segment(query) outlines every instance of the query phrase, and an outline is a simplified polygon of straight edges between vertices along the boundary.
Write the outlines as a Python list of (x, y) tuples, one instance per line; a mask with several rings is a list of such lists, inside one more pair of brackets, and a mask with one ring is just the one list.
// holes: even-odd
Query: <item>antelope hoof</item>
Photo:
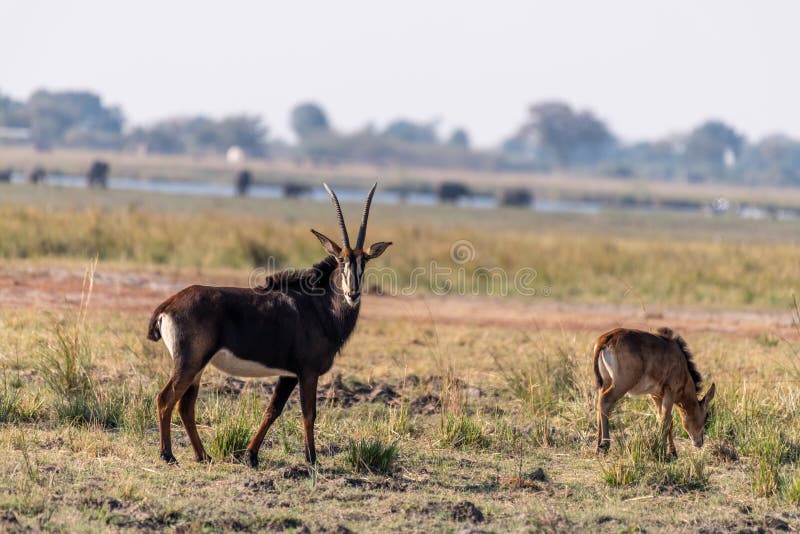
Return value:
[(599, 454), (603, 455), (607, 454), (610, 448), (610, 441), (606, 440), (598, 444), (596, 449), (596, 453)]
[(258, 456), (258, 451), (247, 450), (247, 465), (251, 468), (257, 468), (259, 463)]
[(176, 459), (171, 452), (161, 452), (160, 456), (162, 460), (166, 462), (168, 464), (176, 464), (178, 463)]
[(205, 453), (203, 455), (199, 456), (196, 458), (197, 462), (202, 463), (213, 463), (213, 459), (209, 454)]

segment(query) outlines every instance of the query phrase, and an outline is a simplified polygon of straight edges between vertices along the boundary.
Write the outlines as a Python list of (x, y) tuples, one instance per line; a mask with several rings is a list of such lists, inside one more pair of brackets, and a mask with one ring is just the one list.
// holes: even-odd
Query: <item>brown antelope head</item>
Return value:
[(676, 403), (683, 427), (689, 435), (695, 447), (702, 447), (704, 440), (704, 432), (707, 421), (710, 404), (715, 395), (715, 384), (712, 384), (705, 396), (701, 398), (697, 398), (696, 402), (691, 402), (684, 404), (680, 402)]
[(372, 198), (377, 186), (377, 182), (367, 195), (355, 247), (351, 247), (348, 233), (341, 208), (337, 197), (327, 184), (323, 184), (330, 197), (336, 212), (342, 236), (342, 242), (341, 246), (328, 237), (313, 229), (311, 230), (319, 240), (326, 251), (337, 258), (339, 264), (341, 276), (340, 282), (345, 301), (349, 306), (354, 307), (359, 305), (366, 263), (370, 260), (378, 257), (393, 243), (389, 242), (377, 242), (370, 245), (368, 249), (363, 250), (369, 214)]

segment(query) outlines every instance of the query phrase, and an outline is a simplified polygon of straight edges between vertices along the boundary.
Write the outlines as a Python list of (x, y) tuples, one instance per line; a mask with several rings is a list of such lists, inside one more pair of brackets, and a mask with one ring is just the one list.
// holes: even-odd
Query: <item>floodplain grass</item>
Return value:
[[(706, 382), (718, 382), (704, 449), (695, 451), (675, 415), (677, 459), (669, 461), (660, 453), (658, 421), (647, 398), (625, 398), (611, 416), (611, 450), (605, 458), (594, 455), (596, 433), (595, 390), (589, 350), (598, 333), (574, 327), (557, 330), (430, 323), (429, 318), (389, 320), (364, 318), (321, 386), (329, 385), (337, 372), (344, 389), (364, 386), (393, 394), (373, 400), (321, 396), (317, 420), (318, 466), (310, 472), (304, 468), (302, 427), (296, 393), (267, 435), (255, 471), (237, 460), (261, 420), (269, 395), (270, 381), (251, 380), (242, 388), (213, 369), (205, 372), (196, 410), (199, 432), (216, 463), (198, 465), (176, 412), (173, 422), (173, 447), (180, 466), (166, 466), (159, 461), (154, 399), (172, 366), (163, 346), (144, 339), (149, 313), (107, 310), (101, 314), (0, 308), (0, 529), (127, 531), (335, 530), (372, 531), (378, 528), (424, 532), (479, 528), (491, 531), (730, 531), (786, 523), (800, 529), (800, 397), (797, 393), (798, 342), (769, 333), (697, 332), (688, 337)], [(384, 261), (402, 273), (431, 256), (447, 262), (452, 239), (469, 238), (484, 263), (514, 267), (531, 263), (554, 290), (553, 299), (596, 302), (619, 301), (630, 286), (646, 304), (789, 312), (800, 243), (777, 224), (709, 221), (686, 240), (660, 235), (644, 217), (583, 218), (510, 214), (510, 231), (498, 233), (506, 214), (486, 213), (486, 227), (465, 233), (457, 227), (475, 213), (448, 212), (456, 223), (424, 210), (406, 212), (420, 217), (408, 224), (399, 210), (376, 210), (370, 236), (395, 239), (398, 252)], [(107, 192), (123, 204), (100, 206), (105, 194), (90, 191), (89, 205), (72, 210), (60, 199), (0, 205), (0, 257), (55, 262), (82, 260), (92, 253), (140, 271), (168, 266), (202, 271), (226, 266), (244, 274), (267, 253), (279, 256), (284, 264), (305, 266), (320, 257), (319, 246), (297, 223), (306, 216), (330, 225), (329, 215), (315, 205), (221, 201), (198, 210), (178, 199), (176, 211), (157, 210), (147, 203), (126, 210), (128, 196)], [(479, 526), (459, 520), (455, 510), (463, 500), (473, 504), (485, 519)], [(700, 220), (657, 219), (690, 227)]]
[[(651, 404), (645, 399), (624, 399), (612, 413), (612, 448), (607, 457), (594, 456), (594, 405), (585, 393), (594, 389), (588, 350), (594, 332), (539, 331), (535, 336), (504, 328), (494, 337), (460, 325), (436, 326), (441, 361), (432, 361), (428, 346), (409, 345), (400, 337), (386, 337), (389, 324), (379, 320), (364, 321), (336, 364), (346, 384), (390, 384), (400, 396), (389, 403), (359, 401), (344, 408), (336, 399), (320, 399), (317, 431), (319, 466), (309, 475), (303, 467), (302, 430), (296, 394), (266, 437), (259, 469), (251, 470), (237, 459), (260, 421), (269, 395), (257, 380), (237, 391), (218, 371), (206, 371), (197, 405), (199, 431), (216, 462), (205, 466), (194, 463), (194, 455), (177, 416), (173, 422), (173, 441), (180, 468), (165, 466), (158, 460), (158, 437), (152, 400), (160, 387), (168, 361), (146, 353), (142, 326), (147, 318), (143, 313), (119, 312), (86, 319), (92, 365), (85, 367), (96, 397), (117, 397), (123, 413), (116, 429), (99, 421), (80, 424), (63, 420), (53, 408), (56, 394), (41, 373), (24, 373), (39, 361), (36, 348), (59, 337), (53, 318), (22, 310), (3, 310), (2, 321), (29, 324), (30, 329), (9, 331), (7, 342), (16, 349), (13, 357), (3, 351), (0, 364), (19, 405), (37, 397), (42, 406), (36, 423), (15, 416), (0, 426), (0, 511), (23, 525), (52, 531), (69, 527), (96, 530), (179, 528), (220, 531), (236, 528), (336, 528), (339, 524), (358, 532), (380, 526), (417, 530), (457, 530), (463, 527), (448, 510), (466, 499), (483, 512), (489, 530), (518, 531), (553, 523), (567, 530), (617, 531), (632, 528), (692, 530), (703, 527), (726, 529), (780, 515), (791, 523), (797, 518), (798, 458), (795, 444), (800, 436), (796, 400), (787, 384), (775, 386), (754, 382), (743, 399), (740, 383), (719, 383), (705, 448), (695, 451), (675, 418), (678, 458), (669, 462), (658, 452), (659, 430)], [(741, 338), (708, 333), (691, 339), (701, 371), (712, 376), (726, 369), (742, 345)], [(531, 404), (496, 366), (503, 358), (492, 354), (516, 354), (515, 364), (541, 392), (540, 404)], [(787, 355), (784, 348), (750, 341), (749, 358), (763, 364), (758, 376), (777, 376)], [(713, 445), (724, 440), (740, 454), (737, 460), (725, 461), (715, 455)], [(668, 507), (659, 512), (634, 498), (663, 502)], [(140, 354), (142, 369), (131, 365), (132, 354)], [(700, 513), (695, 504), (701, 494), (705, 505)], [(450, 394), (445, 403), (426, 400)], [(401, 358), (406, 368), (390, 371)], [(62, 326), (75, 316), (63, 312)], [(535, 374), (537, 364), (551, 372)], [(113, 323), (115, 332), (97, 327)], [(401, 332), (412, 325), (394, 325)]]
[[(575, 302), (668, 306), (785, 310), (796, 284), (796, 267), (800, 259), (800, 237), (794, 224), (783, 221), (721, 221), (698, 216), (626, 214), (543, 214), (488, 210), (379, 206), (370, 222), (370, 239), (395, 241), (395, 246), (370, 269), (383, 291), (526, 297)], [(334, 218), (316, 202), (224, 199), (213, 202), (175, 197), (168, 203), (160, 196), (139, 198), (108, 193), (118, 201), (111, 202), (102, 192), (88, 191), (73, 199), (75, 192), (65, 191), (47, 201), (15, 202), (15, 195), (0, 200), (0, 258), (11, 260), (82, 260), (97, 254), (102, 261), (149, 269), (181, 269), (199, 272), (217, 269), (234, 269), (246, 277), (254, 268), (305, 268), (325, 255), (307, 228), (311, 227), (332, 233)], [(465, 239), (474, 250), (474, 260), (454, 263), (450, 248)], [(496, 268), (506, 272), (505, 283), (491, 277)], [(535, 271), (530, 279), (514, 278), (527, 269)], [(762, 343), (775, 343), (766, 332)], [(481, 226), (472, 224), (480, 216)]]

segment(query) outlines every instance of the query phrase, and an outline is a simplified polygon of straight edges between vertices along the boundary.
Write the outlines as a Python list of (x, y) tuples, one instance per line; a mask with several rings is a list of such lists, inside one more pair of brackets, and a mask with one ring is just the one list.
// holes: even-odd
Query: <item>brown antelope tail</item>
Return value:
[(150, 320), (148, 331), (147, 338), (152, 341), (158, 341), (161, 339), (160, 324), (160, 317), (167, 305), (169, 301), (165, 301), (165, 302), (158, 306), (154, 312)]
[(595, 344), (593, 356), (593, 367), (596, 380), (596, 384), (598, 389), (603, 388), (603, 379), (599, 369), (599, 356), (600, 352), (604, 347), (604, 343), (605, 339), (601, 337)]

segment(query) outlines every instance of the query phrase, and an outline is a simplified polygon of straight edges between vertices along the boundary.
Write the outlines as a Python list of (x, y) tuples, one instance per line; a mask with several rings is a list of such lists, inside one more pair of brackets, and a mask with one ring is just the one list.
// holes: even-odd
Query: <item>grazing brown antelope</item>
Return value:
[(598, 431), (597, 444), (598, 453), (606, 451), (610, 444), (608, 417), (615, 403), (626, 394), (637, 395), (649, 394), (662, 421), (662, 451), (669, 441), (667, 452), (670, 456), (677, 456), (672, 434), (672, 407), (676, 405), (683, 425), (696, 447), (702, 447), (705, 423), (707, 422), (709, 406), (715, 394), (715, 386), (713, 382), (703, 399), (697, 396), (701, 388), (702, 380), (685, 341), (668, 328), (660, 328), (656, 334), (635, 330), (618, 328), (601, 335), (594, 345), (593, 364), (599, 392), (597, 406)]
[(311, 268), (296, 272), (284, 271), (268, 277), (265, 286), (256, 289), (191, 286), (169, 298), (154, 311), (149, 328), (148, 338), (154, 341), (163, 339), (173, 359), (173, 370), (171, 378), (157, 397), (161, 458), (169, 463), (175, 462), (171, 447), (170, 425), (173, 408), (178, 404), (179, 413), (198, 461), (211, 461), (201, 442), (195, 423), (195, 405), (203, 369), (209, 364), (229, 374), (245, 377), (280, 376), (261, 425), (247, 448), (248, 464), (257, 467), (259, 449), (269, 428), (280, 415), (288, 398), (298, 383), (305, 435), (305, 456), (312, 464), (316, 462), (314, 427), (318, 378), (332, 367), (334, 358), (352, 333), (358, 317), (362, 284), (366, 263), (382, 254), (392, 242), (377, 242), (365, 250), (364, 245), (370, 206), (377, 182), (367, 195), (355, 247), (351, 247), (339, 202), (334, 192), (324, 184), (335, 208), (342, 237), (342, 246), (315, 230), (311, 229), (329, 255)]

